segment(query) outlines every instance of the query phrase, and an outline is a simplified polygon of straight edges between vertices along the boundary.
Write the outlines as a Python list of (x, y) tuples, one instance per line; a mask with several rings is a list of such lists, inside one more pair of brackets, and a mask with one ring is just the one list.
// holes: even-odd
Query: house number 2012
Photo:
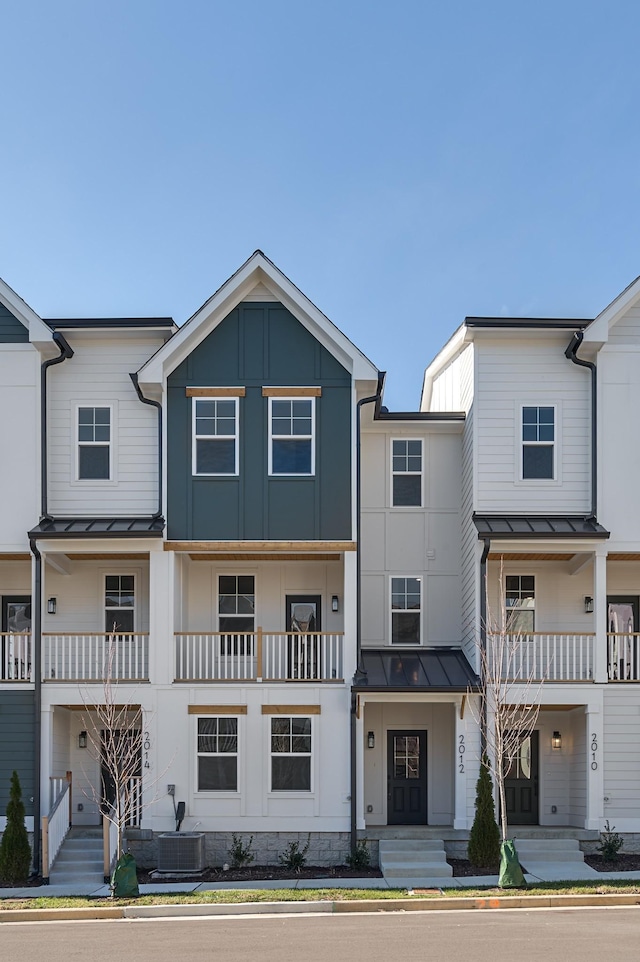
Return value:
[(150, 736), (148, 732), (144, 732), (143, 746), (144, 754), (144, 769), (150, 769), (149, 756), (149, 752), (151, 748)]
[(465, 745), (465, 736), (462, 734), (459, 735), (458, 753), (459, 757), (458, 766), (459, 773), (464, 773), (465, 770), (464, 765), (464, 755), (466, 750)]
[(592, 759), (590, 767), (593, 771), (597, 770), (598, 764), (596, 758), (596, 754), (598, 749), (597, 736), (594, 732), (591, 736), (591, 749)]

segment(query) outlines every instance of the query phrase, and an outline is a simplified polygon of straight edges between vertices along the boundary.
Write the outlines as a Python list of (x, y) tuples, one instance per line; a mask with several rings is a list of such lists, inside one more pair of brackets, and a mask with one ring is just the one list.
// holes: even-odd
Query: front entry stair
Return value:
[(541, 863), (584, 863), (584, 855), (580, 848), (578, 839), (572, 838), (519, 838), (516, 831), (514, 841), (520, 863), (529, 871), (535, 875), (535, 866)]
[(452, 878), (453, 870), (447, 861), (443, 840), (431, 839), (381, 839), (379, 843), (379, 864), (384, 877), (392, 887), (410, 887), (427, 884), (431, 885), (441, 883), (448, 878)]
[(103, 845), (103, 834), (101, 828), (94, 829), (88, 828), (72, 828), (66, 838), (51, 870), (49, 880), (50, 885), (56, 885), (83, 884), (95, 882), (97, 887), (104, 884)]

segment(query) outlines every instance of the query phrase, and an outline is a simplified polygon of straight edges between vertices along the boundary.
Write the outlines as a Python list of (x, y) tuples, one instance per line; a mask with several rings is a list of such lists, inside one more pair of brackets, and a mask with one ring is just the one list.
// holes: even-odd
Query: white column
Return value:
[(340, 602), (343, 615), (344, 643), (344, 678), (350, 682), (356, 669), (356, 630), (357, 620), (356, 587), (357, 583), (356, 576), (356, 551), (345, 551), (343, 556), (344, 582), (343, 596)]
[(589, 704), (585, 713), (586, 735), (586, 781), (587, 785), (586, 802), (585, 829), (600, 830), (604, 814), (604, 770), (603, 766), (604, 752), (602, 703), (596, 705)]
[(174, 679), (174, 646), (175, 573), (176, 563), (175, 552), (161, 550), (163, 545), (159, 545), (160, 550), (151, 550), (149, 558), (149, 664), (150, 683), (155, 684), (171, 684)]
[[(467, 718), (469, 709), (466, 703), (466, 699), (459, 698), (454, 706), (455, 719), (454, 769), (454, 820), (453, 825), (454, 829), (468, 829), (467, 799), (467, 780), (472, 757), (471, 747), (468, 743), (467, 732)], [(461, 716), (464, 703), (464, 718)]]
[(356, 714), (356, 824), (358, 829), (365, 829), (364, 799), (365, 798), (364, 787), (364, 700), (362, 695), (359, 695), (360, 705), (359, 718)]
[[(40, 793), (41, 803), (41, 817), (49, 815), (50, 803), (50, 776), (54, 774), (52, 768), (53, 740), (53, 708), (42, 708), (41, 713), (41, 746), (40, 767), (41, 789)], [(56, 772), (55, 774), (64, 774), (61, 772)]]
[(594, 645), (594, 681), (598, 683), (607, 682), (607, 547), (601, 546), (596, 549), (594, 561), (594, 628), (595, 632)]

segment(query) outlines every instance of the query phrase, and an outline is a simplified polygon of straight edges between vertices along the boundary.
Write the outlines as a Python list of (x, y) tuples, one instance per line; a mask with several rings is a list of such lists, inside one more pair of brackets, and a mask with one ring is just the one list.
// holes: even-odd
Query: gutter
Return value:
[(41, 811), (41, 721), (42, 688), (41, 655), (42, 621), (42, 557), (35, 540), (30, 538), (29, 545), (35, 560), (34, 597), (32, 604), (32, 669), (34, 681), (34, 781), (33, 812), (34, 825), (33, 838), (33, 870), (35, 874), (40, 874), (40, 833)]
[(577, 351), (583, 340), (585, 333), (581, 330), (577, 330), (574, 334), (564, 353), (566, 358), (572, 361), (576, 365), (587, 368), (591, 371), (591, 445), (592, 449), (591, 456), (591, 517), (595, 519), (597, 515), (597, 369), (595, 363), (578, 358)]
[(61, 351), (59, 356), (44, 361), (41, 366), (41, 481), (41, 519), (48, 519), (48, 482), (47, 441), (47, 371), (49, 367), (59, 364), (74, 356), (74, 351), (60, 332), (54, 331), (51, 337)]
[(156, 407), (158, 414), (158, 509), (152, 517), (154, 519), (161, 519), (163, 515), (163, 423), (162, 402), (154, 400), (144, 397), (138, 382), (138, 373), (132, 373), (129, 375), (139, 399), (142, 403)]
[[(481, 579), (480, 592), (480, 641), (482, 652), (486, 652), (487, 626), (486, 622), (487, 612), (487, 561), (490, 550), (491, 542), (489, 538), (485, 538), (480, 563), (480, 575)], [(483, 715), (481, 727), (481, 759), (486, 751), (487, 710), (486, 685), (483, 657), (480, 667), (480, 687), (484, 694), (483, 701)]]
[[(375, 395), (361, 399), (357, 402), (356, 419), (356, 619), (356, 669), (353, 679), (353, 685), (367, 685), (367, 674), (362, 663), (362, 636), (361, 621), (362, 603), (361, 580), (361, 410), (364, 405), (375, 403), (377, 413), (381, 403), (381, 395), (385, 377), (384, 372), (378, 372), (378, 381)], [(357, 848), (357, 780), (356, 765), (357, 743), (357, 710), (358, 696), (352, 691), (351, 698), (350, 758), (350, 788), (351, 796), (350, 815), (351, 819), (350, 834), (351, 853), (355, 855)]]

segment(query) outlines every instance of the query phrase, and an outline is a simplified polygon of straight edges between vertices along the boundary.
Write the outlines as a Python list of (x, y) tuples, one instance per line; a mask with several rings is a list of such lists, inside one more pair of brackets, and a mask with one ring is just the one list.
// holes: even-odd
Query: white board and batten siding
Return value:
[[(564, 355), (566, 338), (547, 338), (531, 338), (514, 340), (484, 337), (476, 343), (476, 371), (475, 424), (477, 485), (474, 509), (481, 513), (535, 513), (570, 514), (587, 512), (590, 508), (590, 469), (591, 453), (590, 394), (591, 386), (589, 372), (569, 362)], [(521, 406), (556, 406), (556, 476), (554, 480), (521, 480), (522, 439)]]
[(640, 709), (638, 705), (637, 687), (630, 685), (610, 685), (605, 686), (604, 695), (603, 733), (604, 749), (604, 817), (621, 832), (640, 832), (640, 810), (638, 802), (640, 795)]
[(0, 450), (2, 454), (2, 498), (0, 502), (0, 549), (7, 551), (25, 551), (26, 533), (39, 517), (39, 388), (40, 358), (34, 347), (27, 343), (0, 344)]
[[(161, 337), (155, 339), (120, 332), (112, 337), (98, 338), (67, 337), (74, 351), (74, 357), (49, 371), (48, 437), (49, 441), (49, 508), (54, 516), (71, 517), (148, 516), (157, 509), (158, 488), (157, 437), (157, 410), (139, 400), (129, 375), (137, 370), (162, 343)], [(108, 481), (78, 481), (76, 475), (76, 423), (78, 406), (112, 406), (112, 478)]]
[(458, 411), (468, 412), (473, 401), (474, 387), (474, 344), (469, 344), (434, 377), (429, 410), (433, 412)]
[(599, 401), (598, 461), (600, 484), (598, 519), (613, 533), (609, 547), (612, 551), (614, 543), (621, 550), (637, 550), (640, 545), (640, 513), (638, 509), (638, 479), (640, 475), (640, 420), (638, 416), (638, 401), (640, 397), (640, 323), (638, 323), (638, 340), (632, 342), (614, 341), (613, 332), (617, 332), (619, 325), (614, 327), (608, 344), (603, 347), (598, 357)]

